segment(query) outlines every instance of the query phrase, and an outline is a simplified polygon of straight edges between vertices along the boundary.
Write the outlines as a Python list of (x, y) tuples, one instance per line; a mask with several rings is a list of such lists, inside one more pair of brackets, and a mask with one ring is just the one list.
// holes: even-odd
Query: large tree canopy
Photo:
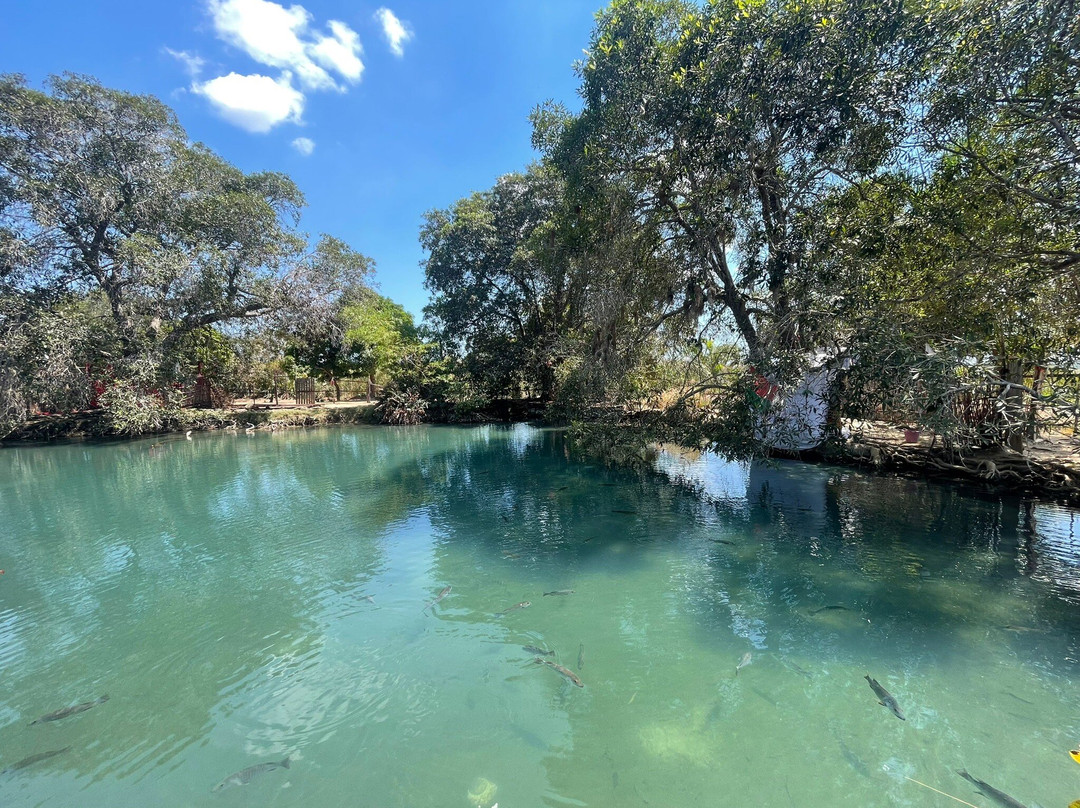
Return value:
[[(0, 294), (4, 301), (0, 314), (6, 380), (22, 376), (29, 399), (66, 404), (86, 393), (76, 382), (85, 365), (108, 366), (119, 377), (135, 368), (146, 385), (175, 373), (188, 338), (209, 327), (234, 329), (255, 321), (299, 333), (311, 332), (332, 312), (343, 289), (364, 287), (373, 268), (370, 261), (337, 239), (324, 237), (312, 245), (296, 227), (304, 196), (287, 176), (273, 172), (244, 173), (201, 145), (190, 142), (171, 110), (157, 99), (108, 89), (89, 78), (68, 75), (51, 79), (46, 93), (30, 89), (21, 77), (0, 77)], [(57, 325), (46, 345), (39, 325), (45, 320)], [(59, 386), (35, 386), (34, 379), (54, 379)]]
[(311, 249), (295, 227), (304, 196), (287, 176), (272, 172), (246, 174), (200, 145), (190, 143), (171, 110), (155, 98), (110, 90), (87, 78), (67, 76), (51, 79), (48, 94), (29, 89), (18, 76), (0, 79), (0, 277), (5, 293), (51, 300), (69, 293), (100, 293), (108, 304), (124, 358), (174, 343), (198, 328), (287, 312), (297, 318), (310, 315), (346, 286), (362, 282), (370, 270), (367, 259), (328, 237)]
[(719, 1), (701, 7), (680, 1), (636, 2), (617, 0), (600, 16), (587, 57), (580, 67), (585, 110), (568, 124), (560, 139), (544, 136), (561, 163), (579, 176), (599, 176), (633, 190), (641, 215), (659, 224), (685, 258), (683, 288), (724, 314), (756, 362), (767, 361), (774, 348), (812, 347), (813, 337), (802, 334), (804, 314), (793, 297), (807, 251), (806, 218), (822, 198), (838, 186), (877, 174), (903, 137), (905, 116), (928, 44), (918, 12), (902, 2), (868, 3), (856, 0), (822, 3)]
[(449, 209), (429, 212), (421, 232), (421, 243), (429, 254), (425, 265), (427, 286), (434, 296), (425, 313), (446, 344), (461, 348), (474, 375), (492, 395), (522, 384), (550, 397), (554, 366), (566, 352), (562, 343), (572, 335), (580, 302), (563, 238), (554, 231), (566, 220), (561, 180), (555, 173), (541, 169), (525, 173), (502, 176), (492, 190), (462, 199)]
[(671, 255), (658, 230), (643, 225), (634, 210), (632, 197), (623, 189), (599, 180), (584, 194), (568, 187), (563, 174), (552, 164), (539, 164), (523, 174), (503, 175), (492, 189), (463, 199), (448, 209), (429, 212), (420, 239), (429, 254), (425, 264), (427, 286), (433, 295), (425, 314), (441, 343), (464, 356), (464, 368), (489, 395), (526, 391), (549, 401), (569, 379), (582, 394), (604, 397), (609, 384), (634, 367), (643, 352), (655, 351), (657, 331), (674, 332), (698, 314), (685, 308), (657, 315), (654, 302), (672, 297), (671, 285), (678, 282)]
[[(473, 367), (496, 368), (505, 379), (537, 366), (555, 345), (560, 367), (593, 368), (605, 384), (587, 388), (595, 400), (618, 390), (627, 405), (642, 401), (643, 385), (619, 383), (656, 369), (654, 394), (669, 384), (658, 421), (676, 425), (671, 438), (752, 447), (760, 443), (761, 375), (785, 388), (798, 383), (823, 353), (857, 360), (844, 391), (850, 413), (898, 412), (958, 438), (970, 425), (955, 404), (990, 395), (987, 434), (1019, 446), (1015, 427), (1039, 407), (1062, 402), (1023, 383), (1039, 364), (1074, 365), (1080, 341), (1080, 211), (1079, 18), (1073, 0), (956, 0), (952, 2), (841, 0), (615, 0), (599, 14), (588, 52), (580, 64), (582, 110), (575, 114), (550, 101), (534, 113), (534, 145), (545, 154), (542, 170), (505, 178), (496, 188), (430, 215), (423, 231), (433, 320)], [(557, 378), (565, 389), (580, 377), (569, 372)], [(539, 197), (510, 191), (543, 188)], [(637, 350), (607, 351), (611, 343)]]

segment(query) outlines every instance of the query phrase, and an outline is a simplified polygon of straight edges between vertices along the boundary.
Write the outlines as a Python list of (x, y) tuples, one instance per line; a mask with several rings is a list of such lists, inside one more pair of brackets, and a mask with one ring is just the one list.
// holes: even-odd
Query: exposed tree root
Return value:
[(1080, 469), (1067, 463), (1033, 458), (1027, 455), (1000, 449), (960, 452), (916, 444), (900, 444), (864, 437), (834, 445), (811, 455), (834, 462), (908, 474), (954, 480), (977, 485), (983, 489), (998, 492), (1024, 492), (1074, 505), (1080, 505)]

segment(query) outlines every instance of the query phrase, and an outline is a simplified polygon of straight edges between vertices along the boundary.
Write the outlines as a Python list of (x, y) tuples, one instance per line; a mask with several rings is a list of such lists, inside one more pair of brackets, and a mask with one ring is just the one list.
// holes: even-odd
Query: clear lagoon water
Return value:
[[(664, 454), (651, 474), (615, 471), (574, 461), (558, 431), (493, 426), (477, 428), (350, 428), (247, 435), (209, 434), (100, 445), (0, 449), (0, 748), (0, 770), (45, 752), (67, 750), (0, 775), (0, 806), (315, 806), (559, 808), (563, 806), (956, 806), (928, 785), (982, 808), (996, 804), (955, 773), (962, 768), (1028, 805), (1061, 808), (1080, 798), (1080, 767), (1067, 756), (1080, 742), (1080, 513), (1021, 500), (980, 498), (953, 487), (795, 463), (737, 465), (706, 457)], [(232, 773), (288, 757), (291, 767), (255, 774), (249, 784), (211, 791)], [(864, 675), (870, 674), (897, 699), (906, 721), (880, 706)], [(109, 695), (108, 701), (60, 720), (30, 724), (42, 715)], [(555, 652), (548, 660), (581, 677), (581, 689), (524, 645)]]

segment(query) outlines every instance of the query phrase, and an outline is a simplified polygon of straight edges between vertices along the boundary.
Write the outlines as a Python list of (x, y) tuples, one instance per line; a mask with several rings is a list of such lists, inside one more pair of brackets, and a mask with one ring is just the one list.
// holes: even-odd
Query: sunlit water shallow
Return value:
[[(1080, 514), (1053, 506), (973, 497), (950, 487), (801, 464), (738, 466), (707, 458), (664, 455), (651, 475), (612, 471), (570, 460), (561, 433), (522, 427), (338, 429), (0, 450), (0, 749), (0, 770), (41, 752), (68, 750), (0, 776), (2, 806), (338, 806), (471, 808), (467, 795), (481, 776), (494, 784), (500, 808), (543, 806), (956, 806), (915, 780), (981, 807), (994, 805), (955, 773), (962, 768), (1027, 804), (1063, 808), (1080, 797), (1080, 768), (1066, 753), (1080, 743)], [(234, 771), (289, 756), (291, 766), (257, 775), (246, 786), (210, 790)], [(42, 714), (109, 694), (109, 701), (62, 720), (29, 725)], [(897, 698), (906, 722), (879, 706), (863, 675), (871, 674)], [(535, 660), (527, 645), (553, 650), (584, 688)], [(453, 588), (441, 603), (423, 611), (446, 585)]]

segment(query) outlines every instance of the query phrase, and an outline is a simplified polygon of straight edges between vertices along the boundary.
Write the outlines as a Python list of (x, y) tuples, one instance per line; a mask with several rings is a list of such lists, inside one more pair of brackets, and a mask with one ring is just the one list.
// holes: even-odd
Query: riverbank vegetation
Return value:
[[(886, 418), (933, 433), (955, 449), (999, 444), (1018, 449), (1041, 430), (1074, 425), (1080, 328), (1080, 21), (1072, 2), (810, 2), (727, 0), (705, 4), (620, 0), (601, 12), (579, 72), (582, 109), (543, 103), (532, 117), (541, 162), (428, 217), (422, 238), (428, 251), (429, 320), (474, 378), (494, 391), (517, 385), (582, 418), (582, 436), (610, 445), (628, 410), (639, 409), (630, 434), (716, 448), (731, 454), (754, 452), (770, 435), (761, 424), (823, 372), (830, 417)], [(597, 402), (609, 403), (597, 430)]]
[(152, 432), (185, 420), (178, 415), (201, 383), (206, 404), (221, 405), (240, 395), (289, 387), (297, 376), (378, 375), (395, 354), (417, 339), (410, 315), (372, 289), (373, 262), (332, 235), (314, 239), (297, 229), (304, 195), (288, 177), (272, 172), (246, 174), (201, 145), (190, 142), (171, 110), (158, 100), (109, 89), (86, 77), (65, 76), (52, 78), (46, 94), (29, 88), (18, 76), (0, 80), (0, 344), (0, 434), (17, 426), (33, 409), (52, 413), (97, 408), (106, 429), (118, 434)]
[(815, 440), (839, 437), (844, 419), (877, 419), (903, 425), (953, 452), (993, 446), (1022, 451), (1039, 433), (1075, 431), (1080, 388), (1080, 20), (1072, 0), (880, 0), (722, 0), (701, 4), (670, 0), (617, 0), (600, 12), (580, 63), (580, 104), (540, 103), (533, 115), (534, 165), (513, 167), (490, 188), (428, 213), (420, 232), (429, 300), (422, 326), (372, 287), (373, 262), (332, 236), (313, 240), (297, 228), (303, 195), (287, 177), (272, 172), (246, 174), (188, 138), (166, 105), (73, 76), (54, 78), (45, 94), (10, 76), (0, 83), (0, 399), (9, 430), (33, 407), (55, 411), (99, 405), (123, 432), (138, 433), (189, 401), (198, 376), (208, 380), (222, 401), (311, 375), (340, 389), (340, 379), (363, 378), (381, 390), (380, 412), (386, 421), (464, 420), (496, 399), (536, 400), (551, 419), (574, 423), (579, 446), (617, 455), (647, 441), (668, 441), (743, 456), (800, 440), (777, 440), (777, 416), (795, 400), (822, 402), (821, 413), (796, 409), (786, 428)]

